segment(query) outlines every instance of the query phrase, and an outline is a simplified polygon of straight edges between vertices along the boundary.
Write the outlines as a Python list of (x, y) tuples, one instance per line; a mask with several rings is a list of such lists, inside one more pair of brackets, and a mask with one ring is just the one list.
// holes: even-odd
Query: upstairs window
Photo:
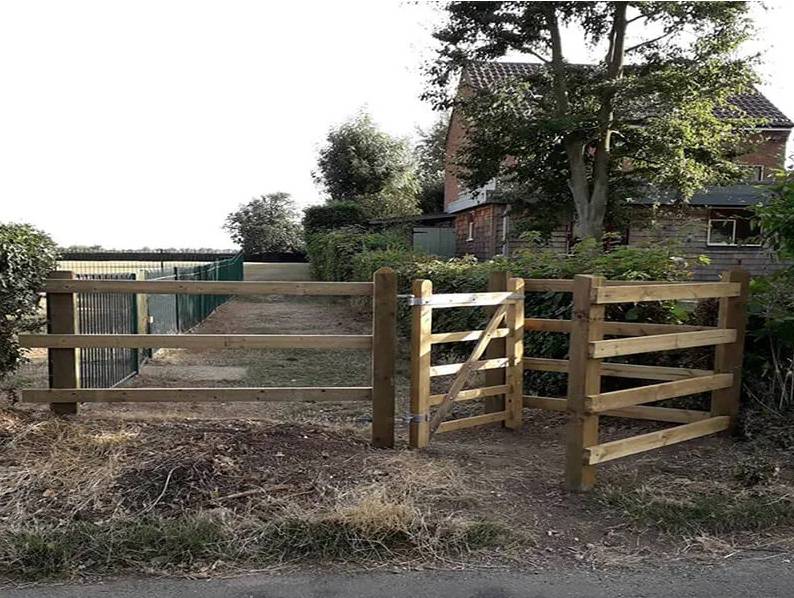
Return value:
[(751, 212), (744, 209), (711, 209), (709, 215), (707, 244), (711, 246), (760, 246), (760, 231), (753, 221)]
[(763, 165), (748, 165), (747, 168), (747, 182), (750, 183), (763, 182), (765, 174), (764, 167)]

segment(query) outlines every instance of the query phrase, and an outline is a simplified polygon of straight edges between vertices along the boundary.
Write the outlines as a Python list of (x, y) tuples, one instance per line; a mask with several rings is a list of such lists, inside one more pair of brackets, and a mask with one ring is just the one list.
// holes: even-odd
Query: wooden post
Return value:
[[(507, 415), (505, 422), (505, 427), (515, 430), (521, 429), (523, 421), (523, 354), (524, 328), (524, 298), (515, 300), (509, 305), (506, 317), (506, 324), (509, 331), (506, 345), (508, 361), (508, 366), (506, 380), (509, 386), (509, 391), (506, 397), (505, 408)], [(515, 294), (524, 294), (524, 278), (510, 278), (507, 290)]]
[(373, 411), (372, 426), (372, 445), (378, 448), (394, 448), (395, 378), (396, 342), (397, 278), (393, 269), (383, 267), (376, 271), (374, 275), (373, 305), (372, 390)]
[(731, 417), (731, 430), (736, 424), (736, 417), (739, 412), (742, 378), (742, 370), (746, 322), (746, 307), (748, 299), (750, 276), (746, 270), (736, 269), (723, 273), (722, 282), (740, 283), (741, 287), (740, 296), (720, 298), (719, 306), (718, 328), (736, 329), (737, 333), (735, 343), (717, 345), (715, 349), (714, 373), (733, 373), (733, 384), (728, 388), (713, 391), (711, 395), (711, 416), (718, 416), (726, 415)]
[[(135, 332), (138, 334), (148, 334), (149, 330), (148, 295), (142, 293), (138, 293), (134, 296), (136, 315), (136, 328)], [(140, 366), (143, 360), (140, 356), (151, 357), (151, 350), (147, 349), (142, 350), (137, 349), (137, 363), (136, 370), (140, 371)], [(138, 270), (135, 274), (135, 280), (146, 280), (145, 270)]]
[[(509, 275), (506, 271), (490, 272), (487, 290), (491, 292), (508, 291), (508, 286)], [(486, 350), (485, 358), (489, 359), (502, 358), (506, 356), (506, 338), (498, 338), (491, 340)], [(486, 386), (498, 386), (506, 384), (506, 369), (496, 369), (486, 370), (485, 375), (485, 382)], [(505, 410), (505, 395), (497, 395), (483, 400), (484, 412), (488, 413), (501, 412)], [(496, 307), (488, 308), (486, 312), (489, 317), (493, 315)]]
[[(46, 301), (47, 309), (47, 332), (54, 334), (76, 334), (78, 327), (76, 303), (77, 299), (75, 293), (47, 293)], [(69, 348), (67, 349), (48, 349), (49, 388), (80, 388), (79, 349)], [(59, 415), (78, 414), (78, 403), (74, 403), (50, 403), (50, 410)], [(50, 274), (49, 278), (58, 279), (75, 279), (74, 273), (70, 271), (55, 271)]]
[(566, 482), (569, 489), (579, 491), (589, 490), (595, 482), (595, 466), (585, 464), (585, 448), (598, 444), (598, 415), (585, 413), (585, 400), (588, 395), (600, 393), (600, 360), (589, 357), (589, 342), (603, 339), (604, 306), (593, 304), (591, 298), (594, 291), (605, 283), (603, 277), (584, 275), (578, 275), (574, 277), (573, 309), (570, 338), (567, 407), (569, 414), (566, 447)]
[[(430, 388), (431, 345), (432, 323), (432, 306), (415, 305), (411, 307), (412, 317), (411, 344), (411, 377), (409, 443), (410, 448), (422, 448), (427, 446), (429, 442), (429, 431), (430, 408), (429, 404)], [(432, 282), (428, 280), (415, 280), (412, 285), (412, 292), (415, 298), (427, 300), (432, 296)]]

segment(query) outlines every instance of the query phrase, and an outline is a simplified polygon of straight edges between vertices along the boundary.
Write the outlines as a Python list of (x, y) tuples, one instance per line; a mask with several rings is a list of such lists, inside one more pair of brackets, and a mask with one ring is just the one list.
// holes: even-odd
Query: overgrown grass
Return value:
[(794, 525), (794, 498), (788, 495), (769, 492), (738, 490), (732, 491), (727, 489), (707, 492), (694, 492), (688, 495), (683, 492), (668, 494), (647, 486), (631, 489), (612, 486), (601, 489), (598, 494), (600, 501), (609, 507), (620, 510), (635, 523), (647, 527), (652, 527), (669, 534), (686, 535), (702, 533), (723, 534), (764, 531), (778, 527)]
[(508, 540), (511, 534), (499, 524), (483, 521), (469, 523), (460, 521), (430, 522), (412, 515), (410, 519), (367, 524), (335, 514), (316, 517), (295, 517), (269, 521), (249, 520), (229, 522), (207, 515), (190, 515), (168, 519), (152, 517), (140, 520), (119, 520), (103, 523), (72, 522), (61, 525), (41, 524), (29, 529), (0, 532), (0, 575), (10, 578), (36, 580), (88, 573), (101, 574), (148, 570), (175, 571), (196, 571), (223, 564), (230, 566), (265, 566), (288, 562), (380, 562), (398, 556), (402, 559), (442, 557), (475, 551)]

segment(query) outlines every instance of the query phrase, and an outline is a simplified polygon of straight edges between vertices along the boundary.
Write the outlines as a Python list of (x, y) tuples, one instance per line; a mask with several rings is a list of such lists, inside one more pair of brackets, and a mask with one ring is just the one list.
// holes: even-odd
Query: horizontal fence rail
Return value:
[(371, 296), (373, 292), (373, 284), (364, 282), (304, 282), (200, 281), (139, 280), (132, 281), (120, 280), (61, 280), (49, 279), (45, 284), (43, 290), (49, 293), (127, 293), (217, 295), (269, 295), (330, 296)]
[(589, 344), (589, 353), (591, 357), (598, 358), (624, 356), (652, 352), (673, 350), (733, 343), (737, 341), (737, 331), (732, 329), (716, 329), (712, 330), (656, 335), (615, 340), (608, 340), (594, 341)]
[(199, 349), (203, 348), (268, 349), (372, 349), (372, 335), (298, 335), (188, 334), (181, 335), (109, 334), (20, 334), (20, 342), (31, 348), (94, 348), (101, 347), (124, 348), (182, 348)]
[(598, 287), (593, 296), (593, 302), (597, 304), (675, 300), (718, 298), (739, 296), (742, 287), (735, 283), (715, 283), (681, 283), (650, 285), (608, 286)]
[(372, 387), (263, 387), (246, 388), (240, 387), (222, 388), (138, 388), (25, 390), (22, 394), (24, 401), (38, 403), (111, 402), (225, 402), (244, 401), (249, 402), (290, 401), (367, 401), (372, 399)]

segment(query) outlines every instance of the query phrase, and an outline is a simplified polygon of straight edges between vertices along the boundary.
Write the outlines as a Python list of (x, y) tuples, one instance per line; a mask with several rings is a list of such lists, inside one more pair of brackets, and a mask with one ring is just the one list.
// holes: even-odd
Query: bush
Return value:
[(367, 217), (361, 205), (355, 202), (341, 201), (320, 205), (310, 206), (304, 210), (303, 227), (307, 237), (316, 233), (351, 226), (363, 226), (367, 224)]
[(353, 280), (353, 261), (355, 256), (366, 251), (381, 250), (407, 250), (407, 243), (401, 235), (389, 232), (369, 232), (360, 227), (348, 227), (344, 228), (310, 235), (307, 239), (307, 252), (311, 265), (313, 277), (319, 280), (340, 281), (348, 281)]
[(40, 319), (36, 318), (39, 302), (38, 292), (51, 269), (55, 269), (57, 262), (57, 247), (49, 236), (31, 226), (22, 224), (0, 224), (0, 380), (18, 366), (22, 358), (16, 336), (21, 332), (33, 330), (41, 325)]

